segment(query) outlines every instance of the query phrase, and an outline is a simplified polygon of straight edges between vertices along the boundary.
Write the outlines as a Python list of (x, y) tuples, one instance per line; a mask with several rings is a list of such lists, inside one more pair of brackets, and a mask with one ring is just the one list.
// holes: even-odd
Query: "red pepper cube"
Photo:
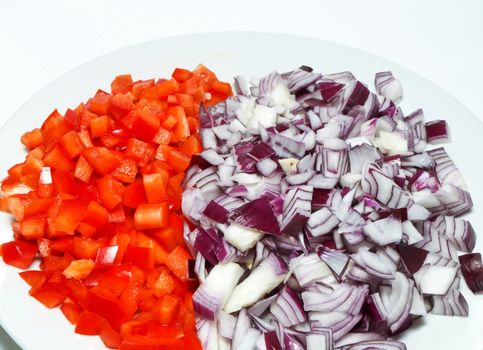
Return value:
[(74, 168), (74, 164), (70, 158), (64, 150), (60, 146), (56, 146), (46, 154), (43, 160), (45, 165), (52, 168), (64, 170), (69, 171)]
[(131, 263), (143, 269), (148, 270), (153, 269), (154, 265), (154, 258), (153, 251), (151, 248), (129, 245), (124, 255), (124, 261), (127, 263)]
[(75, 304), (71, 303), (65, 303), (60, 306), (61, 311), (70, 323), (74, 325), (77, 324), (78, 320), (79, 320), (82, 309), (81, 307)]
[(178, 173), (184, 172), (189, 167), (191, 160), (191, 158), (176, 150), (172, 150), (169, 154), (167, 161), (170, 166)]
[(67, 287), (63, 283), (55, 282), (46, 282), (34, 293), (31, 295), (45, 306), (49, 308), (53, 308), (58, 306), (62, 304), (66, 299), (68, 295), (69, 291)]
[(105, 243), (101, 241), (82, 237), (75, 236), (73, 239), (73, 243), (72, 254), (76, 259), (95, 259), (99, 249), (105, 245)]
[(169, 131), (161, 127), (160, 127), (157, 132), (155, 136), (153, 138), (153, 142), (157, 144), (159, 144), (168, 145), (171, 141), (172, 137), (172, 133)]
[(21, 226), (21, 232), (22, 236), (29, 240), (35, 239), (39, 239), (43, 237), (45, 233), (45, 225), (46, 221), (45, 218), (31, 218), (23, 220), (20, 224)]
[(1, 246), (1, 253), (3, 259), (5, 263), (21, 269), (26, 269), (30, 266), (34, 259), (37, 252), (37, 245), (21, 241), (10, 241), (12, 242), (3, 243)]
[(115, 179), (125, 183), (129, 183), (129, 184), (134, 182), (137, 174), (137, 166), (136, 161), (130, 158), (125, 158), (120, 162), (118, 166), (112, 173), (112, 175)]
[(107, 115), (109, 112), (110, 100), (112, 96), (110, 94), (104, 93), (98, 93), (87, 102), (86, 106), (89, 111), (99, 116), (102, 115)]
[(168, 205), (166, 201), (161, 203), (144, 203), (139, 205), (134, 215), (134, 221), (136, 229), (139, 230), (155, 229), (164, 227), (167, 225), (169, 212)]
[(31, 271), (24, 271), (19, 273), (20, 277), (31, 287), (29, 294), (33, 294), (45, 283), (47, 279), (47, 275), (45, 272), (41, 271), (33, 270), (29, 270)]
[(112, 81), (111, 86), (111, 90), (113, 95), (117, 94), (118, 93), (124, 93), (122, 94), (129, 92), (133, 83), (132, 76), (129, 74), (125, 74), (123, 75), (119, 75)]
[(155, 150), (153, 146), (145, 142), (135, 138), (132, 138), (128, 140), (126, 149), (125, 156), (133, 159), (137, 162), (139, 166), (143, 166), (147, 164), (151, 159), (154, 156)]
[(113, 329), (107, 321), (103, 321), (105, 322), (102, 322), (99, 330), (99, 335), (104, 344), (107, 348), (114, 349), (118, 349), (122, 343), (122, 339), (120, 335), (117, 331)]
[(110, 114), (114, 119), (118, 120), (123, 118), (127, 116), (134, 108), (134, 104), (130, 98), (126, 95), (121, 93), (116, 93), (112, 98), (110, 102), (111, 103), (110, 108)]
[(144, 189), (144, 185), (140, 182), (135, 182), (125, 187), (123, 195), (122, 204), (130, 208), (136, 208), (142, 203), (146, 202), (146, 197)]
[(88, 161), (82, 156), (80, 156), (76, 164), (74, 171), (74, 177), (85, 183), (89, 183), (94, 170), (94, 169)]
[(54, 169), (51, 173), (52, 178), (52, 182), (54, 189), (57, 194), (66, 193), (72, 193), (70, 194), (76, 193), (76, 186), (71, 172), (59, 169)]
[(135, 117), (134, 122), (131, 129), (134, 135), (138, 138), (142, 140), (147, 142), (151, 142), (157, 133), (160, 126), (160, 119), (153, 113), (151, 111), (149, 107), (145, 106), (135, 112)]
[(86, 297), (80, 303), (85, 310), (96, 314), (104, 318), (116, 330), (120, 328), (121, 324), (126, 321), (126, 314), (123, 306), (120, 300), (114, 296), (108, 291), (99, 287), (92, 287), (87, 293)]
[(177, 81), (174, 79), (170, 79), (172, 80), (167, 80), (161, 83), (156, 86), (156, 91), (158, 95), (159, 99), (176, 93), (179, 91), (179, 87)]
[(21, 142), (25, 145), (28, 150), (31, 150), (41, 145), (43, 140), (42, 131), (38, 128), (36, 128), (31, 131), (24, 133), (21, 137)]
[(74, 232), (81, 221), (84, 215), (85, 205), (77, 200), (66, 200), (62, 202), (56, 216), (52, 223), (54, 229), (58, 231), (64, 232), (68, 234), (74, 234)]
[(90, 147), (92, 148), (87, 148), (82, 151), (83, 157), (91, 164), (95, 171), (102, 175), (108, 174), (114, 170), (119, 164), (119, 160), (113, 152), (108, 149), (104, 147)]
[(33, 216), (36, 216), (40, 214), (44, 214), (46, 212), (53, 202), (53, 199), (49, 198), (28, 198), (24, 203), (24, 211), (23, 213), (25, 218)]
[(189, 157), (193, 155), (201, 153), (203, 149), (201, 142), (198, 136), (199, 135), (191, 135), (189, 138), (178, 146), (178, 150), (185, 155)]
[(59, 141), (62, 136), (72, 129), (72, 125), (56, 110), (49, 115), (49, 116), (44, 122), (41, 127), (43, 144), (46, 146), (50, 146)]
[(167, 177), (160, 173), (156, 173), (152, 174), (143, 174), (143, 182), (144, 188), (146, 195), (146, 197), (149, 203), (155, 203), (164, 201), (168, 199), (166, 192), (167, 185), (166, 181)]
[(232, 91), (231, 86), (229, 83), (223, 82), (217, 80), (213, 82), (211, 86), (211, 91), (221, 95), (227, 96), (231, 96), (232, 95)]
[(116, 245), (112, 246), (102, 247), (98, 250), (96, 257), (95, 262), (100, 265), (109, 265), (113, 264), (116, 258), (117, 253), (119, 249), (120, 248)]
[(168, 115), (161, 125), (164, 129), (171, 130), (174, 128), (177, 122), (177, 120), (176, 116), (172, 115)]
[(79, 316), (75, 330), (75, 333), (85, 335), (98, 335), (100, 332), (100, 328), (103, 321), (103, 318), (96, 314), (97, 313), (92, 313), (87, 311), (83, 311)]
[(178, 316), (179, 312), (180, 300), (168, 294), (165, 294), (161, 299), (157, 306), (156, 311), (158, 320), (160, 324), (171, 325)]
[(188, 260), (192, 258), (190, 254), (183, 246), (180, 245), (174, 249), (169, 255), (167, 259), (166, 264), (170, 269), (176, 277), (185, 282), (188, 278)]
[(189, 125), (187, 119), (184, 109), (179, 106), (174, 107), (170, 107), (167, 112), (168, 116), (174, 116), (176, 119), (176, 123), (174, 127), (174, 131), (179, 141), (183, 141), (187, 139), (190, 135)]
[(115, 208), (118, 204), (122, 202), (124, 188), (123, 184), (115, 179), (111, 175), (107, 175), (98, 179), (97, 186), (98, 184), (99, 194), (100, 200), (103, 206), (109, 211)]
[(91, 136), (93, 138), (101, 137), (102, 136), (107, 135), (112, 128), (112, 124), (111, 120), (112, 119), (107, 116), (100, 116), (100, 117), (90, 120), (90, 124)]
[(107, 221), (108, 211), (102, 205), (95, 201), (88, 202), (87, 210), (82, 221), (91, 225), (97, 228), (102, 227)]
[(79, 139), (80, 139), (82, 144), (85, 148), (89, 148), (93, 147), (93, 145), (92, 140), (88, 131), (87, 130), (83, 130), (78, 132)]
[(181, 83), (189, 79), (193, 76), (193, 73), (191, 71), (184, 69), (180, 68), (176, 68), (172, 74), (172, 76), (177, 82)]
[(62, 136), (60, 140), (60, 144), (71, 159), (79, 155), (84, 147), (84, 146), (77, 132), (72, 130)]

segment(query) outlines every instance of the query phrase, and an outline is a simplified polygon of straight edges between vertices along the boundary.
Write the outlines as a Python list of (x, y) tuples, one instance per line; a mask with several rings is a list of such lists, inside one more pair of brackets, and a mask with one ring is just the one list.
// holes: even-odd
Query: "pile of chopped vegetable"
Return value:
[(133, 81), (130, 75), (119, 75), (111, 84), (112, 92), (99, 91), (86, 103), (62, 115), (55, 110), (40, 127), (24, 134), (21, 139), (29, 152), (24, 161), (11, 167), (1, 187), (0, 209), (12, 214), (14, 239), (0, 246), (4, 262), (21, 269), (28, 269), (35, 260), (40, 260), (40, 270), (21, 271), (20, 276), (31, 286), (30, 294), (50, 309), (59, 306), (78, 334), (99, 335), (107, 347), (125, 350), (162, 349), (202, 349), (196, 334), (192, 297), (198, 283), (190, 277), (189, 268), (192, 257), (184, 244), (181, 205), (182, 182), (193, 155), (201, 152), (198, 116), (201, 102), (208, 107), (231, 96), (231, 85), (219, 81), (206, 67), (199, 65), (194, 71), (175, 69), (171, 79)]
[(404, 344), (390, 337), (411, 328), (413, 320), (427, 314), (468, 316), (468, 304), (459, 289), (461, 272), (474, 293), (483, 291), (483, 270), (480, 254), (469, 254), (475, 246), (475, 234), (471, 224), (460, 216), (473, 206), (459, 171), (442, 147), (426, 147), (449, 140), (448, 125), (442, 119), (425, 123), (422, 109), (405, 115), (398, 105), (402, 98), (401, 83), (389, 72), (376, 73), (374, 94), (349, 72), (322, 75), (304, 66), (287, 73), (274, 72), (260, 79), (235, 78), (236, 96), (212, 106), (202, 106), (200, 113), (200, 130), (204, 151), (193, 159), (193, 164), (186, 174), (182, 203), (183, 213), (197, 228), (191, 229), (185, 225), (185, 237), (196, 259), (194, 270), (201, 283), (193, 296), (198, 335), (204, 350), (234, 349), (383, 350), (407, 349)]

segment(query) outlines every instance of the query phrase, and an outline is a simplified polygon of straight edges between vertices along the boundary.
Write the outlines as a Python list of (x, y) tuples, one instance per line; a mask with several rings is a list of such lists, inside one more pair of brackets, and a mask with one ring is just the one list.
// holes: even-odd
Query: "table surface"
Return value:
[[(57, 0), (30, 1), (22, 0), (1, 0), (0, 5), (0, 92), (2, 107), (0, 115), (0, 127), (31, 96), (62, 74), (82, 63), (119, 48), (146, 41), (173, 35), (218, 31), (257, 31), (299, 34), (338, 42), (374, 53), (406, 66), (442, 87), (466, 106), (482, 121), (481, 98), (483, 75), (483, 20), (483, 0), (463, 0), (456, 2), (452, 0), (412, 0), (398, 1), (376, 0), (307, 0), (303, 2), (288, 0), (247, 0), (227, 6), (224, 0), (198, 1), (191, 0), (177, 1), (142, 0), (138, 1), (102, 0), (65, 1)], [(19, 348), (0, 327), (0, 350), (18, 350)]]

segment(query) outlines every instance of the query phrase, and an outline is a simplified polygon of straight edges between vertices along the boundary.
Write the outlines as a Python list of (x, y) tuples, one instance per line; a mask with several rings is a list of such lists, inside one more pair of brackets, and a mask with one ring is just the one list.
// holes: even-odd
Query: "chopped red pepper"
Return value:
[(56, 110), (49, 115), (40, 128), (24, 133), (20, 139), (29, 152), (24, 161), (11, 167), (1, 186), (4, 193), (12, 193), (19, 185), (31, 187), (32, 191), (0, 198), (0, 210), (11, 213), (15, 220), (12, 226), (15, 240), (2, 244), (0, 252), (4, 262), (21, 269), (28, 269), (38, 254), (40, 260), (40, 270), (23, 271), (19, 274), (31, 288), (29, 293), (48, 308), (59, 306), (68, 321), (76, 325), (75, 333), (87, 335), (99, 335), (107, 348), (129, 350), (171, 349), (202, 350), (195, 333), (194, 314), (191, 299), (193, 283), (186, 281), (188, 262), (192, 257), (184, 246), (181, 206), (182, 182), (193, 155), (202, 152), (197, 115), (206, 91), (213, 96), (210, 104), (232, 95), (230, 85), (218, 81), (214, 73), (200, 64), (194, 71), (177, 68), (170, 79), (134, 81), (130, 75), (118, 75), (111, 84), (111, 93), (100, 90), (90, 99), (62, 115)]

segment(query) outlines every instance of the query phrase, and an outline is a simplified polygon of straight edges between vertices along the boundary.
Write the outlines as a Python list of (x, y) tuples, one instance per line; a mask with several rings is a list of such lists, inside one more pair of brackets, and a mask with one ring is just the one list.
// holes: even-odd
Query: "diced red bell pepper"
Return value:
[(178, 173), (184, 172), (189, 166), (191, 161), (190, 157), (187, 156), (180, 152), (176, 150), (173, 150), (169, 153), (167, 161), (170, 166)]
[(111, 96), (112, 95), (104, 93), (100, 93), (90, 99), (89, 100), (86, 105), (87, 109), (91, 112), (96, 114), (99, 116), (106, 115), (109, 113), (109, 109)]
[(60, 194), (63, 193), (68, 193), (72, 194), (76, 192), (76, 186), (71, 172), (69, 171), (58, 169), (53, 169), (51, 173), (53, 186), (56, 193)]
[(85, 183), (89, 183), (94, 170), (94, 169), (88, 161), (82, 156), (80, 156), (75, 167), (74, 173), (74, 177), (84, 182)]
[(30, 266), (34, 259), (37, 252), (37, 245), (21, 241), (15, 240), (17, 241), (6, 242), (1, 245), (1, 254), (3, 259), (5, 263), (16, 267), (22, 269), (26, 269)]
[(125, 155), (130, 158), (135, 159), (139, 166), (145, 166), (153, 156), (155, 152), (155, 150), (153, 146), (143, 141), (133, 138), (128, 141)]
[(72, 125), (56, 110), (54, 110), (45, 121), (41, 127), (43, 144), (46, 146), (49, 146), (59, 141), (62, 136), (72, 129)]
[(104, 321), (102, 317), (95, 313), (84, 311), (80, 313), (75, 330), (75, 333), (85, 335), (98, 335), (100, 332), (101, 325), (103, 321)]
[(45, 272), (41, 271), (34, 270), (30, 270), (28, 271), (24, 271), (19, 273), (20, 276), (31, 288), (29, 292), (30, 294), (34, 294), (45, 282), (47, 279), (47, 275)]
[(69, 234), (74, 234), (74, 232), (84, 216), (85, 206), (84, 204), (76, 200), (67, 200), (62, 202), (58, 212), (52, 223), (54, 229)]
[(193, 73), (191, 71), (184, 69), (180, 68), (176, 68), (172, 74), (172, 77), (177, 81), (181, 83), (187, 80), (192, 77)]
[(169, 267), (176, 277), (185, 282), (188, 278), (188, 260), (192, 258), (190, 254), (183, 246), (179, 245), (170, 253), (166, 262), (166, 265)]
[(92, 259), (81, 259), (72, 261), (68, 267), (63, 271), (63, 275), (69, 278), (73, 278), (79, 280), (85, 279), (92, 271), (94, 269), (95, 263)]
[(166, 201), (161, 203), (143, 203), (138, 206), (134, 215), (135, 226), (137, 230), (155, 229), (165, 227), (167, 223), (168, 219), (168, 206)]
[(161, 127), (160, 127), (157, 132), (152, 141), (157, 144), (161, 144), (168, 145), (171, 141), (172, 137), (172, 133), (169, 131)]
[(102, 206), (101, 204), (96, 201), (90, 201), (87, 206), (87, 209), (85, 213), (82, 221), (91, 225), (97, 228), (102, 227), (106, 223), (107, 219), (108, 213), (107, 209)]
[(141, 247), (129, 245), (124, 255), (124, 261), (127, 263), (131, 263), (141, 268), (148, 270), (152, 269), (154, 266), (154, 259), (153, 250), (150, 248)]
[(146, 142), (151, 142), (157, 133), (160, 126), (160, 121), (158, 117), (153, 113), (151, 112), (150, 107), (146, 106), (145, 107), (135, 112), (135, 119), (131, 129), (134, 135), (138, 138)]
[(122, 342), (122, 339), (120, 335), (117, 331), (113, 329), (107, 321), (105, 321), (101, 323), (99, 331), (99, 336), (100, 334), (101, 339), (106, 347), (112, 349), (118, 349)]
[(177, 93), (179, 91), (179, 87), (177, 81), (173, 79), (169, 80), (167, 80), (161, 83), (156, 86), (156, 91), (158, 95), (160, 98), (165, 97), (169, 95)]
[(91, 139), (90, 135), (87, 130), (83, 130), (78, 132), (78, 135), (82, 143), (82, 144), (85, 148), (89, 148), (93, 147), (92, 139)]
[(26, 219), (21, 222), (21, 232), (22, 236), (29, 240), (34, 239), (39, 239), (43, 237), (45, 233), (45, 225), (46, 221), (45, 218), (29, 218), (31, 219)]
[(82, 308), (75, 304), (71, 303), (63, 303), (60, 307), (61, 310), (64, 315), (71, 324), (75, 325), (77, 324), (80, 317), (81, 311), (82, 313)]
[(124, 93), (129, 92), (133, 83), (132, 76), (129, 74), (125, 74), (123, 75), (119, 75), (112, 81), (111, 86), (111, 90), (113, 95), (117, 94), (118, 93)]
[(149, 203), (158, 203), (164, 201), (168, 199), (166, 192), (167, 185), (166, 181), (168, 173), (165, 177), (160, 173), (156, 173), (152, 174), (143, 174), (143, 182), (144, 188), (146, 195), (146, 197)]
[(160, 324), (164, 324), (167, 325), (172, 324), (178, 315), (179, 309), (179, 299), (176, 298), (170, 295), (166, 294), (161, 298), (159, 303), (156, 308), (157, 317)]
[(111, 99), (110, 114), (113, 118), (117, 120), (121, 119), (125, 117), (132, 111), (135, 106), (131, 99), (125, 94), (121, 93), (116, 93)]
[(45, 165), (52, 168), (57, 169), (69, 171), (74, 168), (74, 164), (70, 158), (64, 150), (59, 146), (55, 146), (51, 151), (46, 154), (43, 160)]
[(21, 142), (25, 145), (28, 150), (31, 150), (41, 145), (42, 143), (43, 138), (42, 131), (38, 128), (36, 128), (31, 131), (24, 133), (21, 138)]
[(112, 246), (102, 247), (98, 250), (95, 261), (97, 265), (110, 265), (114, 263), (116, 258), (117, 253), (119, 249), (120, 248), (116, 245)]
[(126, 322), (126, 314), (122, 305), (119, 299), (112, 295), (107, 291), (98, 287), (94, 287), (89, 290), (85, 299), (81, 301), (81, 305), (87, 311), (95, 313), (104, 318), (105, 318), (114, 329), (119, 329), (122, 323)]
[(92, 239), (80, 237), (73, 237), (73, 247), (72, 254), (78, 259), (95, 259), (98, 251), (104, 244), (100, 241)]
[(70, 158), (73, 158), (79, 155), (84, 147), (84, 146), (77, 132), (72, 130), (67, 133), (61, 137), (60, 142), (60, 143), (64, 150)]
[(49, 198), (28, 198), (24, 203), (24, 218), (26, 218), (39, 215), (45, 213), (47, 210), (51, 205), (53, 201), (53, 199)]
[(98, 184), (100, 200), (103, 205), (107, 210), (111, 210), (115, 208), (118, 204), (122, 202), (124, 188), (123, 184), (115, 179), (111, 175), (107, 175), (97, 180)]
[(122, 203), (126, 206), (130, 208), (137, 208), (139, 205), (147, 200), (146, 197), (143, 183), (139, 182), (135, 182), (125, 187), (123, 195)]
[(136, 177), (137, 173), (137, 168), (136, 161), (130, 158), (125, 158), (120, 162), (118, 166), (112, 173), (112, 175), (115, 179), (120, 181), (126, 183), (130, 184), (133, 183)]
[(94, 119), (90, 120), (90, 123), (91, 137), (94, 138), (100, 137), (108, 134), (112, 127), (111, 119), (107, 116), (104, 115)]
[(68, 289), (62, 283), (54, 282), (46, 282), (31, 295), (47, 307), (52, 308), (56, 307), (60, 305), (64, 302), (67, 297), (68, 293)]
[(82, 154), (85, 158), (93, 167), (95, 171), (102, 175), (108, 174), (113, 171), (119, 164), (119, 160), (112, 151), (104, 147), (93, 147), (82, 150)]

